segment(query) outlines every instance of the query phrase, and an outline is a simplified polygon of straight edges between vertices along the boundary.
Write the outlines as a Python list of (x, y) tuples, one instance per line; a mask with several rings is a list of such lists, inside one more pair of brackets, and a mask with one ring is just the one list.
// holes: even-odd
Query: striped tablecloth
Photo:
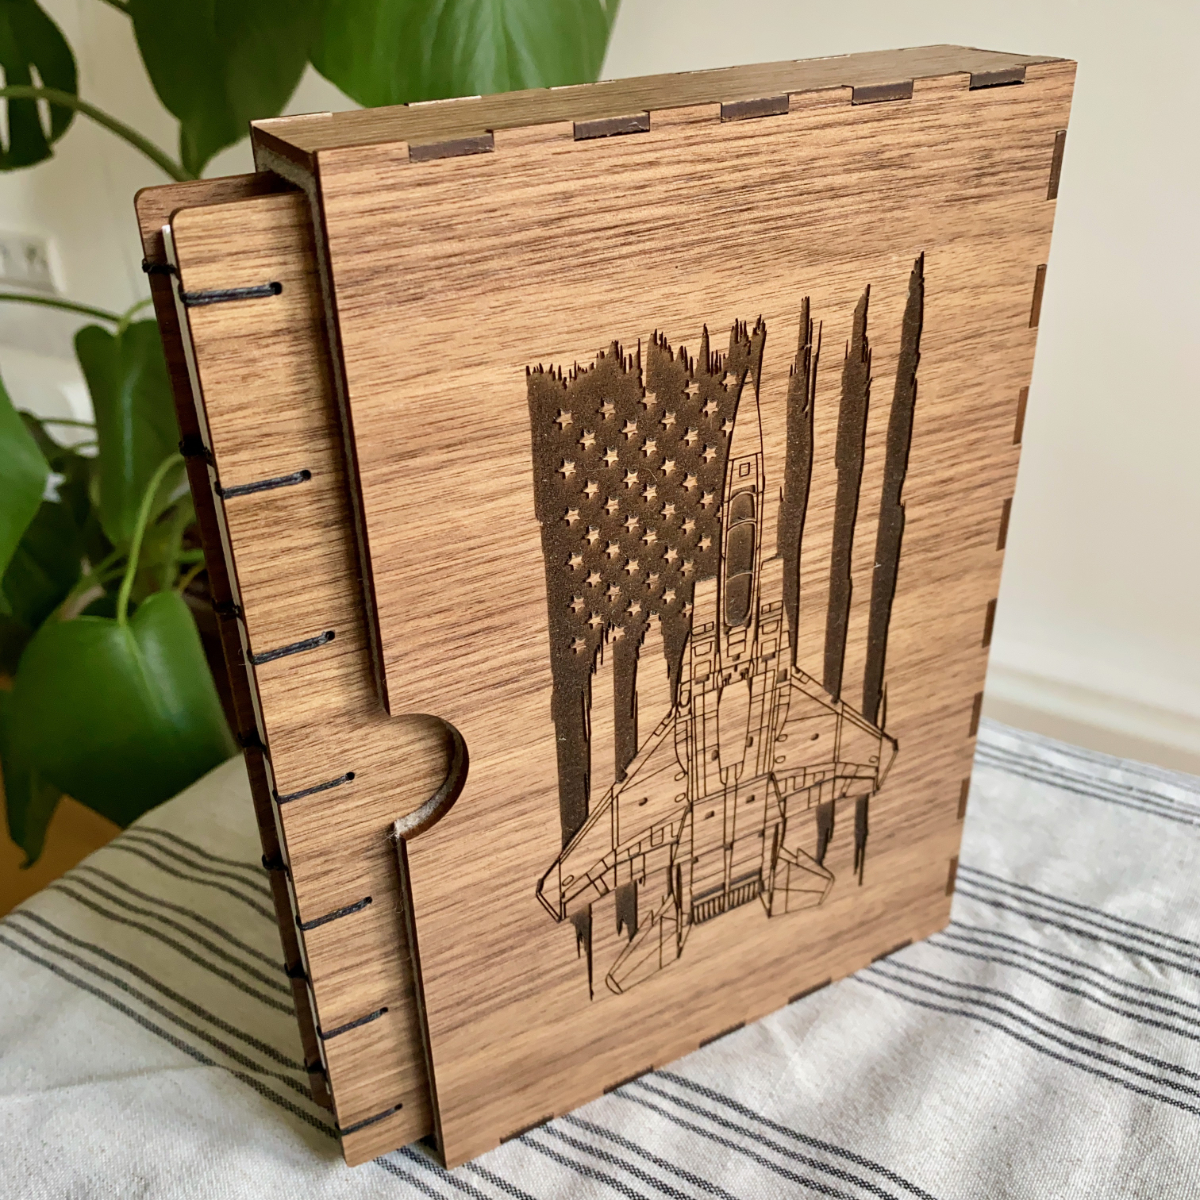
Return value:
[(448, 1174), (411, 1148), (353, 1170), (342, 1165), (326, 1114), (309, 1101), (243, 770), (234, 760), (155, 812), (0, 922), (0, 1195), (27, 1197), (427, 1197), (516, 1200), (528, 1197), (1200, 1197), (1200, 780), (1083, 751), (991, 724), (981, 733), (951, 927), (943, 932)]

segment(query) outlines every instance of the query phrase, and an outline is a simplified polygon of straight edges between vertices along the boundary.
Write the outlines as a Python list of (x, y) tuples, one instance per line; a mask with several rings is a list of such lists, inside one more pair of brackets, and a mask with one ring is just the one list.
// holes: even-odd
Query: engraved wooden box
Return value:
[(180, 415), (314, 1094), (332, 1108), (351, 1164), (420, 1138), (452, 1166), (942, 927), (948, 918), (1075, 70), (1063, 59), (930, 47), (267, 122), (252, 128), (258, 175), (143, 191), (137, 209)]

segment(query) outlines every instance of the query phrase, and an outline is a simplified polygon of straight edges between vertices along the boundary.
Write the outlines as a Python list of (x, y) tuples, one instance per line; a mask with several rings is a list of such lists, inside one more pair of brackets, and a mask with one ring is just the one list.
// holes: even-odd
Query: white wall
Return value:
[[(996, 715), (1117, 752), (1200, 769), (1200, 634), (1195, 612), (1200, 594), (1200, 411), (1195, 350), (1200, 317), (1196, 197), (1200, 191), (1193, 49), (1200, 37), (1200, 10), (1185, 0), (1007, 0), (1004, 5), (945, 0), (843, 0), (834, 6), (769, 0), (624, 0), (604, 74), (618, 76), (941, 42), (1073, 57), (1080, 62), (992, 655), (988, 707)], [(52, 163), (0, 180), (0, 227), (51, 235), (60, 253), (63, 286), (70, 297), (119, 310), (145, 293), (131, 202), (135, 188), (163, 180), (158, 170), (106, 133), (78, 120)], [(173, 149), (175, 124), (154, 99), (123, 16), (98, 0), (49, 0), (47, 5), (80, 55), (82, 94)], [(0, 368), (19, 402), (61, 406), (53, 388), (70, 378), (69, 337), (73, 324), (0, 307)], [(309, 72), (288, 112), (349, 106), (335, 89)], [(250, 169), (245, 144), (221, 155), (209, 174)]]

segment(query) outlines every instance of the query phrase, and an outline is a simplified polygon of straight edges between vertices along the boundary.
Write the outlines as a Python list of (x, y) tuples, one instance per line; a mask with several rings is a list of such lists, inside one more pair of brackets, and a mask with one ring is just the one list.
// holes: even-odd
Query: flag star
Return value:
[(627, 418), (621, 432), (630, 440), (637, 432), (637, 422)]
[[(587, 586), (592, 587), (597, 587), (602, 581), (602, 576), (598, 571), (592, 570), (585, 581)], [(581, 608), (583, 604), (582, 599), (577, 597), (578, 600)]]
[(706, 551), (711, 548), (712, 542), (712, 538), (706, 535), (701, 538), (698, 544), (700, 551)]
[(695, 519), (689, 518), (683, 522), (682, 530), (685, 534), (689, 534), (695, 531)]
[(605, 623), (605, 619), (596, 613), (592, 613), (587, 622), (594, 630)]
[(657, 440), (652, 438), (647, 438), (642, 447), (642, 453), (647, 457), (654, 455), (657, 451)]
[(582, 596), (574, 596), (571, 602), (570, 606), (574, 612), (579, 613), (585, 606), (585, 602)]
[(710, 398), (703, 407), (702, 410), (706, 415), (711, 415), (718, 411), (719, 405), (714, 399)]
[(676, 468), (675, 460), (667, 459), (662, 466), (662, 471), (664, 475), (669, 476), (673, 474)]
[(693, 398), (699, 394), (699, 384), (693, 381), (686, 386), (685, 391), (688, 396)]
[(620, 597), (621, 591), (620, 586), (614, 583), (607, 590), (607, 596), (610, 603), (614, 602)]
[(668, 546), (668, 547), (664, 555), (665, 560), (669, 563), (673, 563), (679, 558), (678, 551), (673, 547)]
[(576, 570), (582, 567), (583, 563), (582, 554), (575, 552), (570, 555), (567, 565), (573, 570)]
[(572, 424), (572, 414), (564, 410), (560, 409), (558, 416), (555, 418), (555, 422), (560, 425), (560, 429), (564, 429)]
[(647, 484), (644, 489), (644, 497), (647, 502), (654, 500), (657, 495), (657, 486), (654, 484)]
[(676, 598), (676, 593), (674, 589), (668, 588), (664, 593), (662, 597), (663, 604), (672, 604)]
[(715, 494), (710, 491), (705, 491), (700, 499), (700, 503), (704, 508), (715, 502)]
[(644, 544), (651, 545), (657, 542), (657, 536), (654, 530), (650, 529), (641, 539)]
[(694, 489), (698, 484), (698, 480), (696, 475), (692, 473), (688, 473), (682, 485), (685, 489), (690, 490)]
[(621, 552), (619, 544), (611, 541), (607, 544), (605, 552), (610, 559), (615, 559)]
[(599, 492), (599, 486), (595, 481), (589, 480), (583, 489), (583, 493), (590, 499), (594, 497)]
[(654, 406), (657, 402), (657, 396), (655, 392), (647, 390), (642, 398), (641, 403), (648, 409)]
[(623, 568), (631, 577), (639, 572), (640, 568), (638, 560), (634, 559), (629, 559)]
[(630, 515), (625, 519), (624, 524), (626, 528), (630, 533), (640, 524), (639, 518), (634, 515)]
[(638, 471), (627, 469), (625, 475), (624, 484), (627, 488), (631, 488), (637, 484), (638, 480)]
[(738, 374), (728, 369), (722, 380), (723, 385), (728, 389), (739, 384), (740, 378)]
[(610, 515), (614, 514), (620, 507), (619, 501), (615, 497), (610, 497), (606, 502), (604, 506)]
[(606, 420), (615, 414), (615, 406), (612, 401), (605, 399), (600, 406), (600, 412)]
[(572, 649), (576, 655), (583, 653), (587, 648), (587, 643), (585, 639), (580, 637), (573, 638)]
[(600, 531), (598, 527), (594, 526), (589, 526), (588, 530), (585, 536), (589, 543), (594, 546), (595, 542), (600, 538)]
[(665, 521), (669, 522), (676, 516), (676, 505), (672, 502), (668, 502), (663, 507), (661, 514)]
[(569, 508), (564, 518), (564, 519), (569, 526), (573, 526), (574, 523), (580, 519), (579, 510), (578, 508)]
[(595, 445), (595, 436), (593, 432), (585, 430), (579, 442), (584, 449), (589, 449)]
[(646, 584), (647, 590), (653, 591), (657, 588), (659, 579), (660, 577), (658, 573), (651, 573), (646, 580)]
[(690, 447), (699, 437), (698, 429), (690, 427), (684, 436), (684, 439)]
[(685, 560), (682, 569), (685, 574), (688, 574), (695, 570), (693, 560)]
[(670, 411), (665, 413), (660, 422), (665, 428), (670, 428), (676, 423), (676, 414), (672, 411)]
[(573, 461), (564, 459), (562, 465), (558, 469), (558, 473), (562, 474), (565, 479), (572, 477), (575, 472), (575, 464)]
[(603, 458), (607, 465), (612, 466), (619, 460), (619, 452), (614, 448), (610, 447), (603, 456)]
[(630, 603), (628, 611), (629, 611), (630, 615), (637, 616), (642, 610), (642, 606), (640, 600), (634, 600)]
[(682, 609), (683, 616), (690, 616), (693, 610), (693, 604), (690, 602), (685, 602)]
[(706, 462), (710, 462), (717, 456), (717, 450), (713, 447), (706, 444), (704, 451), (702, 452), (702, 456)]
[(721, 427), (721, 432), (728, 436), (732, 431), (734, 427), (734, 423), (731, 419), (727, 418), (723, 423)]
[(621, 640), (625, 635), (625, 631), (623, 626), (618, 626), (614, 628), (612, 636), (614, 641)]

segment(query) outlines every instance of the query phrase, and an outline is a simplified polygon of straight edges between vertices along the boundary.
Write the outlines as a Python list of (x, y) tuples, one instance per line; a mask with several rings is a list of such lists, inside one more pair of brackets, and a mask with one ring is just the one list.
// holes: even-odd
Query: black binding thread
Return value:
[(370, 1023), (378, 1019), (388, 1012), (388, 1007), (384, 1006), (370, 1014), (326, 1032), (318, 1030), (318, 1034), (324, 1042), (347, 1032)]
[(231, 600), (215, 603), (213, 609), (217, 616), (224, 620), (240, 618), (242, 615), (242, 607)]
[(178, 444), (180, 454), (186, 458), (193, 457), (202, 459), (210, 465), (214, 464), (211, 451), (204, 443), (200, 435), (196, 434), (188, 434)]
[(223, 487), (218, 483), (213, 486), (219, 498), (227, 499), (299, 484), (311, 480), (312, 474), (309, 469), (303, 469), (297, 472), (284, 476), (271, 478), (246, 484)]
[(296, 964), (285, 967), (285, 976), (290, 980), (296, 981), (297, 980), (308, 982), (308, 977), (302, 962), (297, 962)]
[(143, 258), (141, 268), (145, 274), (150, 275), (157, 274), (172, 275), (177, 273), (176, 267), (168, 263), (153, 263), (149, 259)]
[(354, 1133), (383, 1120), (404, 1108), (403, 1104), (399, 1103), (394, 1106), (380, 1113), (345, 1127), (337, 1126), (339, 1135), (344, 1136)]
[(372, 903), (372, 897), (369, 896), (358, 902), (344, 907), (322, 916), (303, 923), (298, 916), (296, 919), (299, 929), (304, 932), (308, 932), (328, 923), (362, 910)]
[(233, 301), (271, 297), (281, 294), (284, 286), (276, 280), (266, 284), (233, 288), (206, 290), (182, 293), (182, 301), (186, 307), (193, 307)]
[(317, 1075), (328, 1081), (328, 1073), (324, 1065), (319, 1059), (305, 1062), (305, 1070), (310, 1075)]
[(264, 664), (283, 657), (317, 648), (331, 642), (335, 637), (335, 631), (328, 630), (321, 634), (272, 650), (250, 655), (250, 661), (255, 666)]
[(332, 780), (293, 793), (280, 795), (277, 791), (275, 797), (277, 804), (283, 804), (331, 789), (353, 780), (356, 772), (351, 771)]
[(281, 851), (277, 851), (269, 860), (265, 854), (261, 860), (264, 869), (269, 872), (286, 872), (289, 870), (283, 860)]

